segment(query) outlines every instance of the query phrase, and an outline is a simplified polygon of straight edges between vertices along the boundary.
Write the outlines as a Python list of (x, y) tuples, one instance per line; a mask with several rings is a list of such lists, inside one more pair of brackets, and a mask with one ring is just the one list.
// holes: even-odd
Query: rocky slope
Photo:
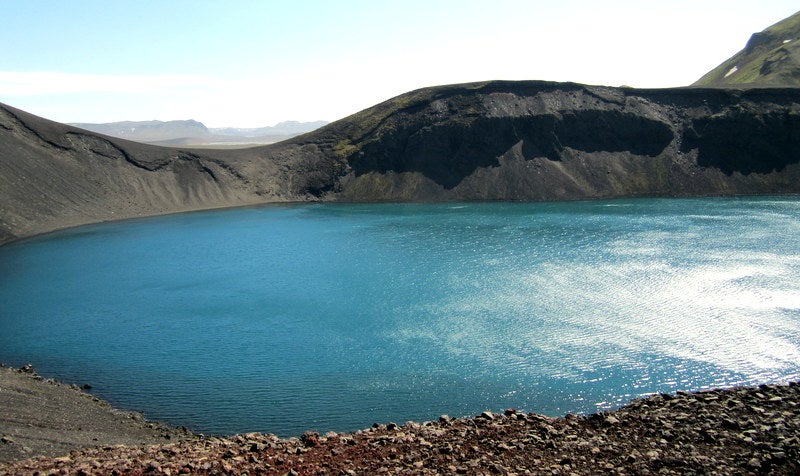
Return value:
[(693, 85), (697, 86), (728, 86), (743, 85), (776, 86), (800, 86), (800, 11), (761, 32), (753, 34), (743, 50), (739, 52), (705, 75)]
[(281, 440), (271, 435), (250, 434), (157, 446), (113, 447), (74, 451), (57, 458), (41, 457), (0, 466), (0, 474), (262, 474), (266, 475), (357, 474), (548, 474), (722, 474), (726, 475), (749, 474), (797, 475), (800, 471), (800, 385), (791, 384), (659, 395), (637, 400), (617, 411), (590, 415), (553, 418), (507, 410), (502, 414), (485, 413), (473, 418), (450, 418), (444, 415), (436, 422), (375, 425), (369, 429), (349, 434), (332, 433), (324, 435), (308, 432), (300, 438)]
[(644, 196), (683, 196), (800, 193), (800, 88), (731, 90), (690, 88), (654, 90), (600, 87), (568, 83), (493, 81), (422, 89), (407, 93), (307, 134), (276, 144), (248, 149), (196, 151), (150, 146), (113, 138), (44, 120), (5, 105), (0, 108), (0, 242), (77, 224), (164, 213), (279, 201), (327, 200), (332, 201), (564, 200)]

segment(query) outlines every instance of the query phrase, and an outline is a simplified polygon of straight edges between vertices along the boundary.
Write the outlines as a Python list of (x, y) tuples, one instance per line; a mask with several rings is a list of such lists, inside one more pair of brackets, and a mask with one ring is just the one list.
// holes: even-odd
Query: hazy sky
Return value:
[(666, 87), (688, 85), (742, 48), (750, 35), (800, 10), (797, 0), (672, 0), (668, 1), (626, 0), (527, 0), (440, 1), (432, 0), (247, 1), (155, 0), (0, 0), (3, 22), (0, 39), (0, 101), (61, 122), (106, 122), (124, 120), (196, 119), (211, 127), (272, 125), (281, 120), (335, 120), (399, 94), (424, 86), (492, 79), (537, 79), (641, 87)]

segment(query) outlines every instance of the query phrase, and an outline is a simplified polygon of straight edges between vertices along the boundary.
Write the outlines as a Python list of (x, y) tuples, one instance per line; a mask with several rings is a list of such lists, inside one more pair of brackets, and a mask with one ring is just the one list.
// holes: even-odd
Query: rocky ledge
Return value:
[(659, 394), (635, 400), (619, 410), (584, 416), (547, 417), (510, 409), (501, 414), (486, 412), (471, 418), (440, 417), (438, 421), (419, 423), (383, 424), (349, 434), (331, 433), (325, 435), (309, 432), (299, 438), (281, 439), (269, 434), (245, 434), (227, 438), (210, 437), (164, 445), (130, 447), (120, 446), (75, 450), (63, 457), (41, 457), (0, 466), (0, 474), (323, 474), (722, 474), (800, 474), (800, 383), (686, 393)]

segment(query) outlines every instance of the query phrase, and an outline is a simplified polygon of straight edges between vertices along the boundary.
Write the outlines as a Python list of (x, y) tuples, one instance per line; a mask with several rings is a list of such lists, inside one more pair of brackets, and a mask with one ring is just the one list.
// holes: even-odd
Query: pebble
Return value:
[(620, 422), (619, 419), (613, 416), (608, 416), (604, 419), (605, 423), (606, 423), (610, 425), (615, 425), (619, 423)]
[(270, 475), (327, 474), (595, 474), (599, 471), (611, 474), (727, 474), (755, 473), (800, 474), (800, 386), (796, 384), (706, 392), (651, 396), (616, 411), (587, 416), (571, 416), (559, 419), (530, 414), (520, 420), (518, 411), (495, 414), (487, 410), (474, 418), (452, 418), (443, 414), (437, 422), (407, 423), (400, 428), (392, 422), (349, 434), (305, 432), (300, 438), (285, 439), (254, 433), (226, 438), (205, 437), (162, 446), (142, 447), (112, 447), (75, 451), (61, 458), (36, 458), (0, 466), (0, 475), (45, 473), (50, 474), (262, 474)]

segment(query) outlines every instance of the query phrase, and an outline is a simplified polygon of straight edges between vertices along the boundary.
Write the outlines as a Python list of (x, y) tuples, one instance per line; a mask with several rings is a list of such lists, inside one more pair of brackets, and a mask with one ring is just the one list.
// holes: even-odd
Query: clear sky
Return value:
[(283, 120), (335, 120), (402, 93), (425, 86), (493, 79), (537, 79), (639, 87), (666, 87), (688, 85), (742, 48), (752, 32), (760, 31), (799, 10), (798, 0), (605, 0), (481, 0), (341, 0), (319, 1), (217, 0), (0, 0), (0, 45), (0, 101), (60, 122), (107, 122), (123, 120), (196, 119), (211, 127), (233, 126), (252, 127), (271, 125)]

